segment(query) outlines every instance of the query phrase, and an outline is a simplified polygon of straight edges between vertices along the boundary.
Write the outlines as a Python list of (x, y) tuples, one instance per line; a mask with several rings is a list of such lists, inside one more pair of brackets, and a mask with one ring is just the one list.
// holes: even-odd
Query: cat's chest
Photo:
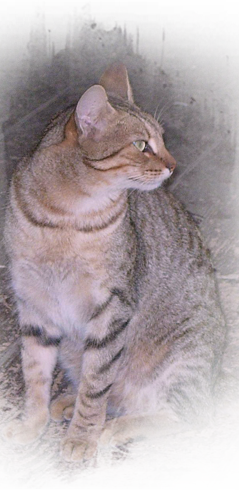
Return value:
[(107, 285), (108, 279), (107, 268), (101, 250), (97, 250), (96, 244), (84, 248), (76, 244), (67, 247), (53, 242), (50, 247), (46, 240), (35, 254), (24, 255), (15, 265), (15, 277), (14, 286), (21, 298), (51, 322), (65, 330), (79, 329), (87, 323), (97, 305), (104, 302), (107, 296)]

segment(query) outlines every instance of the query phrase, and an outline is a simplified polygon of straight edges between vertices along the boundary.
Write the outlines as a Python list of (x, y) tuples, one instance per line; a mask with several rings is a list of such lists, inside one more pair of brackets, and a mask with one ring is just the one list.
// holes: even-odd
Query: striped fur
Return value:
[[(15, 294), (22, 337), (22, 362), (26, 386), (26, 400), (24, 418), (7, 429), (8, 436), (19, 442), (29, 442), (42, 434), (49, 418), (50, 387), (57, 357), (68, 374), (71, 391), (53, 402), (51, 412), (55, 420), (72, 419), (62, 446), (63, 457), (71, 462), (90, 457), (95, 453), (102, 429), (112, 427), (106, 420), (107, 413), (124, 416), (118, 421), (138, 421), (144, 415), (154, 415), (164, 410), (171, 416), (190, 420), (197, 415), (200, 407), (207, 407), (219, 371), (224, 342), (224, 323), (218, 302), (210, 260), (194, 222), (174, 198), (159, 186), (173, 171), (176, 163), (163, 144), (162, 129), (154, 119), (134, 105), (126, 70), (120, 64), (106, 71), (99, 85), (91, 87), (81, 98), (75, 109), (69, 109), (53, 121), (33, 156), (21, 162), (13, 176), (6, 221), (5, 238), (9, 259), (13, 290)], [(140, 151), (133, 142), (146, 141), (146, 151)]]

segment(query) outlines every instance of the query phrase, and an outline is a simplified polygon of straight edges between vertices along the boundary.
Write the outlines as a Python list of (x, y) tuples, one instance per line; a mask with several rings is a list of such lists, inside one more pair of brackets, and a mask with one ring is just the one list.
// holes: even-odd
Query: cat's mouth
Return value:
[(145, 172), (139, 175), (129, 176), (128, 179), (130, 183), (130, 187), (131, 187), (143, 190), (152, 190), (156, 188), (161, 186), (163, 182), (171, 176), (173, 172), (173, 170), (168, 170), (170, 169), (166, 168), (162, 170), (152, 170), (148, 169), (144, 171)]

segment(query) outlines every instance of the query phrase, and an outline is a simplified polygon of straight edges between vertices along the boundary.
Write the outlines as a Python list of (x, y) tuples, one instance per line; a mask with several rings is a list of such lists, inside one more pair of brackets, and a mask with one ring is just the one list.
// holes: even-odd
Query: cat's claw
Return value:
[(31, 444), (41, 436), (46, 426), (46, 423), (42, 424), (33, 425), (23, 421), (18, 419), (14, 420), (8, 425), (3, 433), (3, 438), (7, 441), (19, 445), (24, 445)]
[(95, 456), (97, 449), (97, 441), (92, 442), (80, 441), (82, 440), (71, 438), (66, 438), (63, 442), (61, 448), (61, 453), (63, 458), (68, 462), (79, 462), (84, 460), (88, 460)]

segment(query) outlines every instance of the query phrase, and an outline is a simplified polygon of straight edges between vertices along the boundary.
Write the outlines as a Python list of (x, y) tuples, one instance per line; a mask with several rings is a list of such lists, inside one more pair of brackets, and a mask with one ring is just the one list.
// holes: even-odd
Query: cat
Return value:
[[(133, 420), (139, 425), (148, 418), (165, 413), (165, 419), (193, 421), (201, 413), (207, 412), (222, 359), (225, 335), (225, 324), (218, 300), (211, 261), (194, 221), (179, 202), (161, 185), (172, 175), (176, 162), (164, 145), (162, 127), (152, 116), (141, 111), (135, 104), (125, 65), (120, 63), (110, 66), (102, 75), (99, 85), (92, 86), (81, 97), (76, 107), (67, 109), (53, 120), (33, 155), (22, 160), (12, 178), (5, 230), (5, 241), (8, 254), (12, 289), (15, 297), (22, 340), (21, 355), (26, 390), (25, 407), (22, 418), (11, 423), (6, 432), (8, 438), (17, 443), (29, 443), (43, 435), (51, 415), (54, 420), (71, 419), (61, 447), (63, 458), (67, 461), (80, 461), (94, 456), (100, 438), (121, 430), (124, 438)], [(71, 389), (53, 401), (49, 409), (53, 371), (58, 360), (67, 374)]]

